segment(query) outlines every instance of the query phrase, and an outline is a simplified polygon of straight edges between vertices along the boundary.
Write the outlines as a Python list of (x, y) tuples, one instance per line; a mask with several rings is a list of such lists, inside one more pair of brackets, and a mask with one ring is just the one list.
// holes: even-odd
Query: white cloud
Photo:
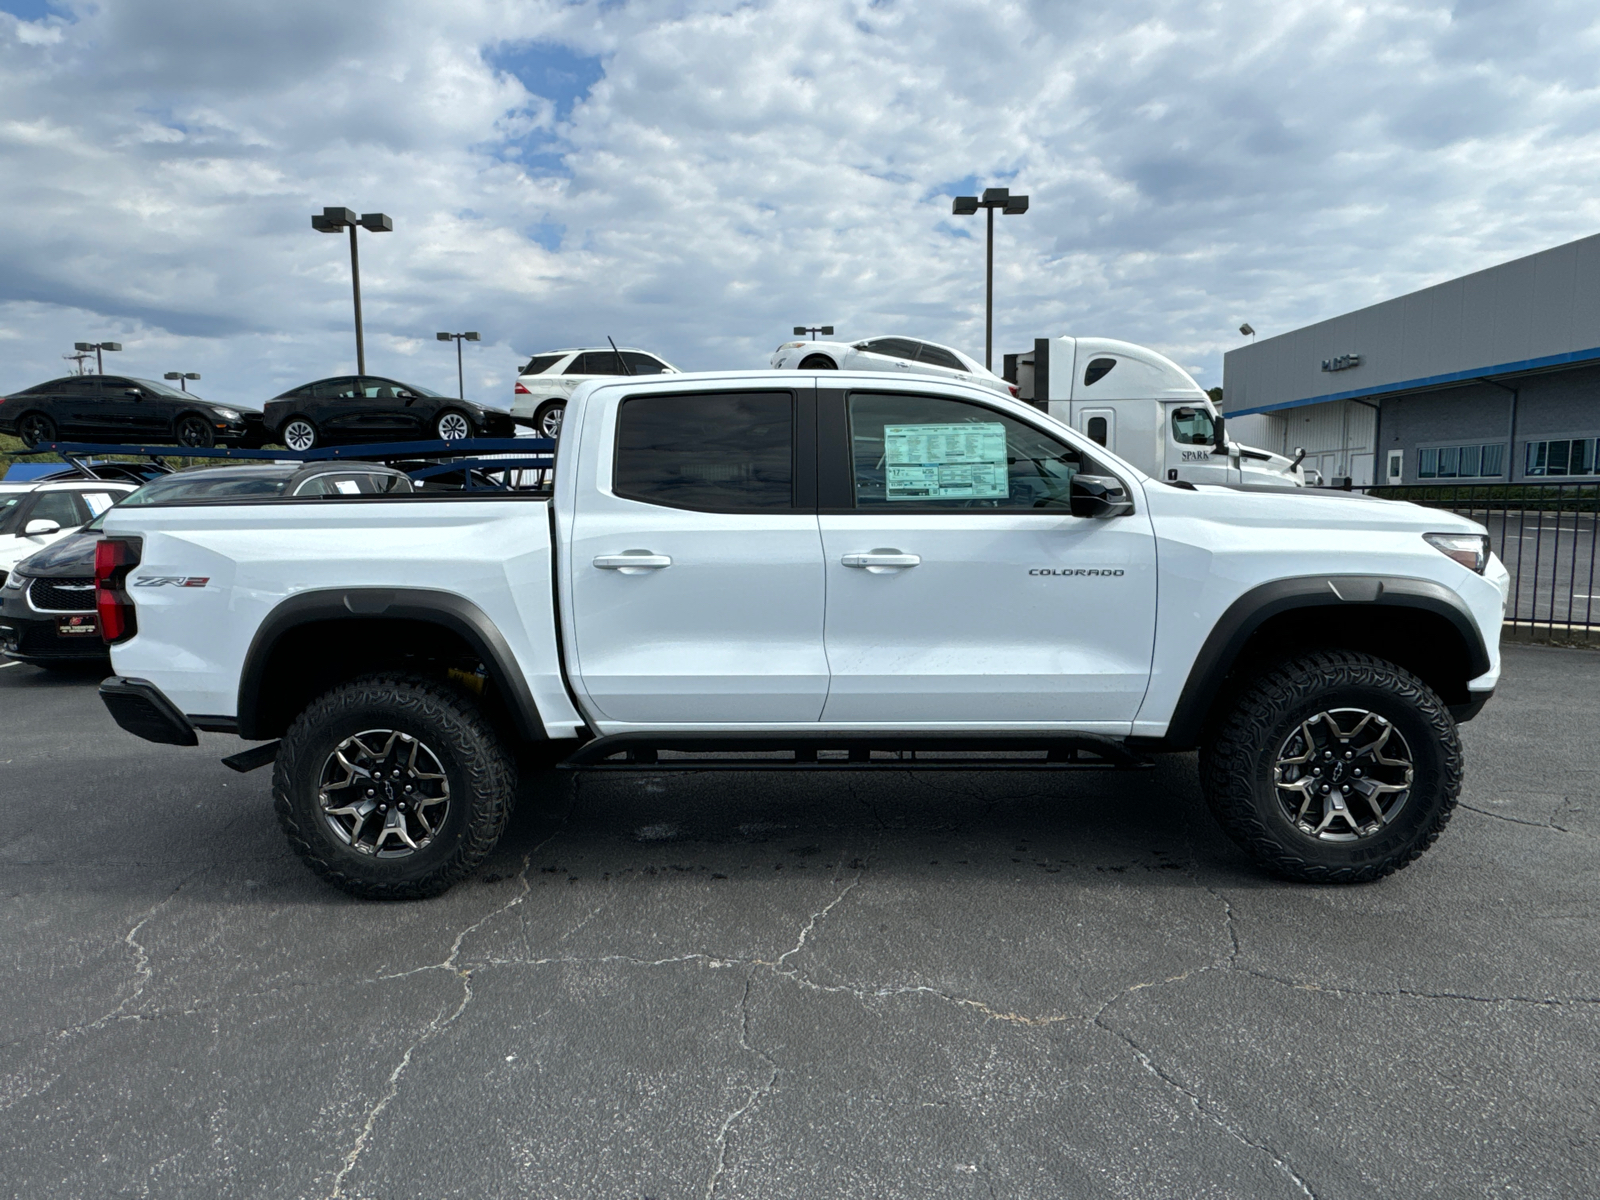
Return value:
[(833, 322), (845, 337), (895, 329), (982, 350), (982, 219), (950, 217), (950, 188), (1005, 184), (1032, 194), (1031, 212), (997, 222), (997, 353), (1058, 332), (1110, 334), (1159, 346), (1214, 383), (1241, 319), (1271, 333), (1596, 230), (1600, 35), (1591, 5), (1280, 2), (1075, 4), (1055, 2), (570, 3), (485, 0), (220, 5), (202, 0), (74, 1), (70, 15), (26, 21), (0, 18), (0, 324), (8, 333), (0, 390), (49, 377), (74, 339), (123, 340), (126, 371), (201, 370), (208, 396), (257, 403), (292, 383), (353, 367), (346, 244), (311, 232), (308, 216), (329, 202), (391, 213), (396, 231), (361, 243), (370, 368), (442, 388), (453, 384), (454, 357), (433, 330), (479, 328), (488, 342), (469, 349), (469, 388), (505, 395), (516, 353), (613, 337), (654, 347), (684, 367), (758, 365), (796, 322)]

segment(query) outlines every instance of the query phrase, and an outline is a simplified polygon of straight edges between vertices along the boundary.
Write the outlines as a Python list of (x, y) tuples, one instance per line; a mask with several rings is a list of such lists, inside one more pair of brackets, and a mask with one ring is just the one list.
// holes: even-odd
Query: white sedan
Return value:
[(939, 344), (910, 338), (889, 336), (870, 338), (852, 343), (792, 341), (782, 345), (773, 354), (770, 365), (775, 369), (879, 371), (904, 375), (919, 374), (974, 383), (988, 387), (1004, 395), (1017, 396), (1017, 388), (960, 351)]
[(574, 389), (586, 380), (602, 376), (635, 375), (642, 376), (677, 372), (677, 368), (651, 353), (627, 346), (615, 349), (607, 346), (556, 350), (534, 355), (520, 370), (514, 389), (512, 417), (519, 424), (531, 426), (539, 437), (556, 438), (559, 433), (566, 403)]

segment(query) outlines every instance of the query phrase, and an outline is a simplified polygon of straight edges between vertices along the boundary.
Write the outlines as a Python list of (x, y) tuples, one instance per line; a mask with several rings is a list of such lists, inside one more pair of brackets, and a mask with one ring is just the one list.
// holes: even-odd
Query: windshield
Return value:
[(1215, 439), (1214, 426), (1210, 414), (1202, 409), (1181, 407), (1174, 410), (1172, 417), (1172, 429), (1174, 441), (1182, 445), (1212, 445)]
[(288, 482), (288, 476), (259, 476), (215, 475), (208, 477), (205, 471), (190, 474), (185, 472), (167, 476), (149, 483), (130, 494), (119, 503), (123, 506), (142, 506), (183, 501), (270, 497), (282, 494)]

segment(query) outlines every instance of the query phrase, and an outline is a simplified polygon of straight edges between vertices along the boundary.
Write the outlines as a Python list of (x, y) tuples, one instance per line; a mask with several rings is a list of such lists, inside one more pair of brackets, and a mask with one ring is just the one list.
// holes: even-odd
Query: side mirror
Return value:
[(24, 529), (24, 536), (30, 537), (51, 535), (60, 532), (61, 526), (57, 521), (44, 518), (29, 520)]
[(1213, 431), (1213, 453), (1220, 454), (1228, 453), (1226, 434), (1226, 421), (1224, 415), (1218, 414), (1214, 420)]
[(1115, 477), (1080, 474), (1073, 475), (1069, 491), (1070, 508), (1073, 516), (1091, 518), (1107, 518), (1131, 514), (1134, 510), (1134, 505), (1122, 482)]

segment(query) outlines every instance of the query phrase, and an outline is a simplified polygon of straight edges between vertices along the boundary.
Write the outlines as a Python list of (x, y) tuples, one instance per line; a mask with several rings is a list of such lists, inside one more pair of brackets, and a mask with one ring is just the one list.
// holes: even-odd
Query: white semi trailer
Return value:
[(1186, 371), (1164, 355), (1145, 347), (1114, 339), (1066, 336), (1036, 339), (1034, 352), (1016, 355), (1015, 376), (1019, 395), (1154, 477), (1175, 482), (1306, 486), (1302, 451), (1294, 459), (1231, 441), (1226, 436), (1224, 419), (1209, 396)]

